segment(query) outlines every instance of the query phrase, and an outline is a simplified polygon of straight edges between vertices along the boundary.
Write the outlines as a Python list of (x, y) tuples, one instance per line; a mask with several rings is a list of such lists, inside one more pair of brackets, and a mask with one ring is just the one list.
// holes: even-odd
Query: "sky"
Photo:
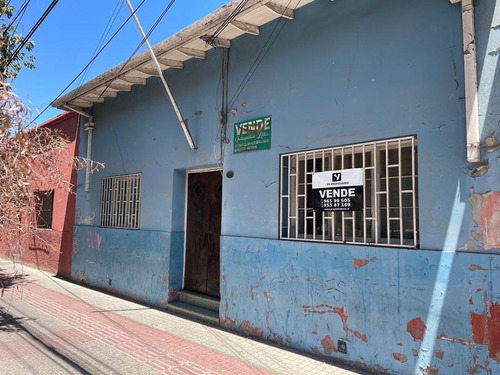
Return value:
[[(91, 65), (90, 69), (83, 74), (65, 91), (66, 86), (77, 76), (93, 57), (101, 40), (101, 45), (107, 42), (131, 14), (125, 0), (60, 0), (30, 39), (36, 43), (32, 53), (36, 58), (36, 69), (23, 68), (12, 84), (14, 91), (23, 103), (30, 108), (32, 120), (63, 92), (66, 93), (126, 60), (130, 57), (142, 39), (135, 23), (132, 17)], [(154, 45), (229, 2), (229, 0), (176, 0), (149, 38), (150, 45)], [(169, 0), (145, 0), (136, 14), (146, 34), (156, 21), (168, 4)], [(29, 3), (18, 27), (19, 32), (26, 35), (48, 7), (53, 0), (31, 0)], [(35, 120), (38, 125), (62, 112), (57, 109), (50, 107)], [(25, 0), (10, 0), (16, 9), (15, 14), (22, 6)], [(130, 0), (133, 7), (137, 7), (143, 0)], [(141, 52), (147, 48), (143, 46), (137, 53)]]

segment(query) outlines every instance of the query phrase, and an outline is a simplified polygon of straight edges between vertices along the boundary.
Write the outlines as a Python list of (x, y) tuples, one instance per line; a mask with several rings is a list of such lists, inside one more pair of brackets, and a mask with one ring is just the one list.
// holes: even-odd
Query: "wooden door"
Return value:
[(184, 285), (184, 289), (220, 298), (220, 244), (222, 189), (222, 176), (220, 170), (212, 172), (192, 173), (188, 175), (187, 204), (186, 251)]

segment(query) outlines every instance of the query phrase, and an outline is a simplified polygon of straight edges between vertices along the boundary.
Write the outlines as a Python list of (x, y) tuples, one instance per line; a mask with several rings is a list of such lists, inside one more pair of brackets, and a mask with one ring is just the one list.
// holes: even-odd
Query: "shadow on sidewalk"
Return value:
[(8, 273), (4, 269), (0, 268), (0, 297), (3, 297), (5, 290), (6, 290), (14, 286), (23, 284), (27, 281), (26, 277), (29, 276), (28, 274)]

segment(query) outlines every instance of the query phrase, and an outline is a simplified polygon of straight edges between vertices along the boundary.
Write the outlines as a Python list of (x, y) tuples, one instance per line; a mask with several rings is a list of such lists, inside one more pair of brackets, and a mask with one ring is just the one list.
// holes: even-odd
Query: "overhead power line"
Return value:
[[(114, 38), (118, 33), (140, 8), (144, 4), (145, 0), (142, 0), (133, 13), (131, 13), (119, 28), (103, 46), (98, 52), (89, 62), (78, 74), (60, 93), (53, 101), (57, 100), (58, 98), (62, 96), (67, 89), (78, 79), (100, 54)], [(145, 39), (149, 37), (154, 30), (176, 0), (171, 0), (157, 20), (153, 26), (148, 32), (145, 38), (144, 37), (134, 51), (123, 65), (120, 71), (117, 75), (123, 70), (132, 58), (145, 42)], [(49, 104), (31, 121), (29, 125), (35, 122), (51, 105)], [(108, 88), (111, 82), (110, 81), (99, 97), (99, 99)]]
[[(258, 55), (257, 56), (251, 66), (249, 70), (239, 85), (235, 93), (230, 101), (229, 108), (233, 106), (240, 95), (251, 79), (265, 57), (285, 27), (289, 20), (287, 18), (274, 36), (276, 30), (283, 19), (284, 18), (280, 18), (276, 23), (273, 29)], [(287, 11), (291, 4), (291, 0), (290, 0), (284, 10), (283, 14)], [(298, 7), (301, 1), (301, 0), (297, 3), (296, 7)]]
[(33, 27), (26, 36), (23, 41), (17, 48), (14, 52), (10, 57), (6, 65), (9, 66), (15, 59), (19, 53), (29, 40), (34, 33), (42, 23), (55, 6), (58, 2), (60, 0), (53, 0), (52, 2), (39, 19)]
[(27, 6), (31, 0), (25, 0), (18, 12), (8, 25), (6, 29), (7, 30), (12, 26), (17, 19), (17, 18), (21, 17), (21, 19), (25, 11)]
[(215, 40), (220, 34), (233, 20), (241, 11), (248, 1), (249, 0), (242, 0), (229, 16), (221, 24), (216, 30), (210, 38), (206, 40), (206, 43), (212, 46), (215, 44)]
[[(110, 38), (101, 48), (94, 56), (76, 76), (57, 96), (53, 101), (57, 100), (61, 96), (64, 94), (64, 93), (87, 69), (109, 44), (123, 28), (130, 19), (132, 18), (133, 14), (130, 14), (127, 18)], [(50, 106), (49, 103), (28, 125), (28, 126), (35, 122)], [(145, 0), (142, 0), (136, 9), (134, 13), (138, 11), (140, 7), (144, 4)]]
[[(105, 41), (119, 13), (119, 11), (123, 5), (123, 0), (118, 0), (116, 5), (99, 40), (93, 53), (91, 58), (94, 58)], [(79, 86), (84, 82), (90, 70), (92, 63), (91, 63), (85, 74), (82, 75), (78, 85)]]
[[(138, 45), (134, 51), (123, 65), (119, 72), (115, 75), (117, 76), (121, 73), (128, 64), (133, 57), (143, 45), (161, 21), (165, 15), (171, 7), (174, 4), (175, 0), (171, 0), (167, 6), (165, 8), (154, 24), (150, 29), (148, 32)], [(111, 83), (111, 81), (109, 81), (105, 88), (102, 91), (97, 100), (99, 100), (109, 87)], [(135, 14), (138, 8), (130, 15), (132, 16)]]

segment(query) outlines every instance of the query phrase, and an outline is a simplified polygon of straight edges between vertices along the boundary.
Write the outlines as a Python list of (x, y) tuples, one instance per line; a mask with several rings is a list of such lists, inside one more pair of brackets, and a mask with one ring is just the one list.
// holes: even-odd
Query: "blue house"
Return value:
[(212, 319), (223, 327), (386, 374), (415, 374), (500, 373), (500, 150), (499, 146), (500, 100), (500, 7), (495, 0), (462, 1), (432, 0), (315, 0), (235, 0), (153, 47), (154, 59), (148, 50), (95, 78), (55, 101), (53, 106), (83, 114), (80, 155), (106, 164), (101, 172), (79, 171), (71, 273), (72, 279), (159, 307), (180, 308), (199, 294), (214, 312)]

